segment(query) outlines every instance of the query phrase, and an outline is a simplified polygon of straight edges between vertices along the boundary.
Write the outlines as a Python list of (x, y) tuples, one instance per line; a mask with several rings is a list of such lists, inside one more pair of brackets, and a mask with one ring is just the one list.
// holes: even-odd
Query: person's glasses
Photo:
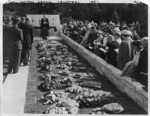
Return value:
[(123, 35), (121, 36), (128, 37), (129, 37), (129, 35)]

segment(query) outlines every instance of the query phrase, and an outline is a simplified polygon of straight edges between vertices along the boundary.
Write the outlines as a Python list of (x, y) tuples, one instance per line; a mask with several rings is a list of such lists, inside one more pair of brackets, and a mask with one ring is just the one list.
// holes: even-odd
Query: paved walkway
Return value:
[[(8, 74), (6, 79), (4, 83), (3, 82), (2, 91), (2, 114), (5, 116), (5, 115), (9, 116), (7, 115), (13, 116), (13, 113), (15, 116), (19, 116), (24, 114), (24, 108), (26, 97), (25, 99), (26, 95), (26, 91), (27, 85), (28, 74), (29, 66), (20, 66), (18, 73), (14, 74)], [(61, 38), (54, 36), (50, 36), (52, 37), (48, 37), (48, 39), (53, 40), (59, 39)], [(3, 69), (3, 72), (6, 73), (7, 71), (7, 67), (6, 65)], [(34, 40), (43, 40), (39, 37), (35, 37), (37, 38), (34, 38)]]
[(28, 73), (29, 66), (20, 66), (19, 71), (18, 73), (14, 74), (9, 74), (6, 79), (4, 85), (3, 83), (2, 94), (2, 112), (5, 113), (23, 113), (24, 111), (25, 96), (26, 90), (27, 81)]

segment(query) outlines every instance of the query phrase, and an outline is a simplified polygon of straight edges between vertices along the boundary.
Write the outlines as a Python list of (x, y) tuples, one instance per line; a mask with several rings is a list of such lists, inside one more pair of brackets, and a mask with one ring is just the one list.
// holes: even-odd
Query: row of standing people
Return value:
[(7, 17), (4, 19), (3, 28), (3, 49), (4, 61), (6, 56), (10, 57), (9, 58), (8, 72), (6, 73), (12, 73), (13, 70), (13, 73), (17, 73), (19, 69), (20, 64), (23, 63), (24, 66), (28, 65), (29, 61), (30, 52), (33, 41), (33, 29), (31, 23), (31, 19), (28, 17), (17, 18), (15, 17)]
[[(147, 86), (147, 80), (148, 74), (147, 76), (148, 70), (148, 39), (144, 38), (140, 38), (139, 34), (140, 29), (138, 29), (138, 33), (137, 34), (137, 29), (138, 28), (131, 24), (129, 24), (128, 27), (124, 21), (123, 24), (124, 25), (118, 26), (118, 24), (115, 25), (112, 21), (107, 25), (102, 24), (98, 25), (97, 24), (92, 22), (87, 24), (85, 23), (80, 22), (76, 24), (78, 22), (69, 22), (67, 28), (62, 31), (66, 32), (65, 31), (68, 33), (64, 33), (82, 45), (86, 48), (98, 55), (102, 58), (104, 59), (110, 64), (122, 70), (122, 75), (129, 76), (138, 80), (143, 84)], [(131, 61), (135, 62), (133, 63), (127, 63)], [(136, 48), (140, 48), (140, 50), (138, 49)], [(132, 66), (132, 71), (131, 69)]]

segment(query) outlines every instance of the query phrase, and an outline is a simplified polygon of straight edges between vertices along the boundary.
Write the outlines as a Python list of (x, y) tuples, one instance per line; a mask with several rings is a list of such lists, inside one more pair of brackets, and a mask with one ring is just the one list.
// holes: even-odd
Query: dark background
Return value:
[(26, 2), (18, 3), (11, 2), (3, 4), (3, 11), (4, 15), (8, 15), (10, 14), (15, 15), (24, 16), (27, 14), (59, 14), (60, 16), (61, 21), (64, 20), (66, 20), (68, 17), (77, 20), (87, 20), (92, 21), (92, 20), (98, 23), (98, 24), (103, 20), (108, 22), (112, 20), (113, 22), (115, 15), (117, 18), (120, 22), (125, 21), (128, 23), (126, 24), (131, 23), (137, 21), (139, 21), (141, 25), (141, 37), (148, 36), (148, 7), (146, 4), (139, 2), (141, 3), (131, 4), (116, 4), (92, 3), (57, 3), (45, 2), (47, 3), (39, 2), (38, 3), (28, 2), (24, 3)]

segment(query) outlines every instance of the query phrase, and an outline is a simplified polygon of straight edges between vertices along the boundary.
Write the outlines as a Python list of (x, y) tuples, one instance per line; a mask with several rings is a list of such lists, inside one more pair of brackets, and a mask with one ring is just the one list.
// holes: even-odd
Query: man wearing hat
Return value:
[(128, 24), (127, 27), (128, 25), (128, 30), (130, 30), (130, 32), (133, 28), (133, 24)]
[(117, 58), (117, 64), (119, 69), (122, 70), (125, 66), (125, 64), (133, 59), (133, 52), (131, 44), (132, 40), (131, 38), (132, 34), (131, 32), (127, 30), (123, 30), (121, 33), (122, 39), (121, 45), (120, 45)]
[(127, 26), (125, 21), (123, 21), (120, 27), (121, 32), (123, 30), (127, 30), (128, 28), (128, 26)]
[(13, 18), (13, 21), (12, 26), (10, 30), (10, 34), (9, 32), (10, 37), (8, 38), (10, 43), (10, 46), (9, 47), (11, 51), (10, 53), (10, 57), (8, 69), (8, 73), (11, 73), (13, 70), (13, 73), (17, 73), (19, 69), (21, 54), (22, 47), (23, 35), (22, 30), (18, 28), (18, 26), (19, 20), (17, 18)]

